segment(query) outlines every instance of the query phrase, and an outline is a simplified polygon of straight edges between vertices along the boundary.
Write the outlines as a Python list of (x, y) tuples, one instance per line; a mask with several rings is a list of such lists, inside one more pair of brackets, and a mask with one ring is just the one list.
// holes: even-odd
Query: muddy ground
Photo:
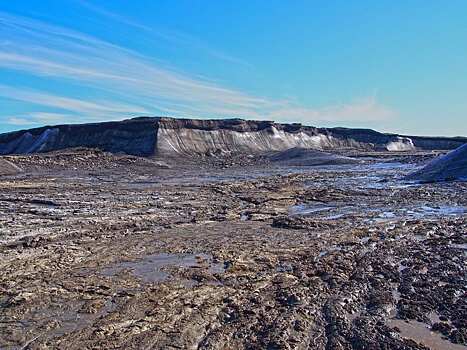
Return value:
[(150, 160), (89, 150), (50, 155), (10, 156), (4, 158), (24, 169), (25, 173), (0, 177), (0, 348), (5, 349), (423, 349), (465, 349), (467, 338), (467, 252), (467, 186), (466, 182), (416, 185), (399, 180), (437, 154), (425, 152), (348, 154), (365, 162), (358, 164), (308, 168), (273, 167), (257, 156), (231, 160), (197, 159)]

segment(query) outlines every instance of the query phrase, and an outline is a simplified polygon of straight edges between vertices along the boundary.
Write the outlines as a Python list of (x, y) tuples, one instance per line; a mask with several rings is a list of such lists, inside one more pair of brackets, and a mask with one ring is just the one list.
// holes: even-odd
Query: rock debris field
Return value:
[(3, 164), (8, 164), (8, 172), (0, 178), (0, 349), (423, 349), (466, 349), (467, 336), (467, 217), (467, 183), (462, 181), (420, 184), (401, 179), (420, 168), (439, 153), (428, 151), (384, 152), (348, 152), (355, 163), (306, 167), (270, 163), (263, 157), (231, 158), (227, 161), (207, 157), (161, 160), (114, 154), (87, 148), (48, 154), (2, 156)]

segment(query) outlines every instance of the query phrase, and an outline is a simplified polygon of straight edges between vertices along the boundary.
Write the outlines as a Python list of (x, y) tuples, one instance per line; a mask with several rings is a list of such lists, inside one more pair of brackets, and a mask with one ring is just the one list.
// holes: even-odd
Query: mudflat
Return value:
[(359, 161), (351, 164), (293, 167), (274, 164), (257, 157), (224, 160), (206, 157), (166, 160), (148, 159), (87, 149), (52, 154), (5, 156), (5, 160), (25, 171), (0, 178), (0, 347), (6, 349), (143, 349), (465, 349), (467, 338), (467, 216), (467, 182), (418, 184), (400, 179), (420, 168), (438, 153), (429, 151), (342, 153)]

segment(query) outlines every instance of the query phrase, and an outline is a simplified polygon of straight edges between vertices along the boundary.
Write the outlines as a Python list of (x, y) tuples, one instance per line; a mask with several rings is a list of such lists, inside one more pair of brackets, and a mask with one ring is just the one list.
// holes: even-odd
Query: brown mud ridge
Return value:
[(87, 149), (78, 149), (54, 154), (5, 156), (6, 160), (26, 172), (0, 177), (0, 348), (7, 349), (151, 349), (465, 349), (467, 337), (467, 235), (467, 184), (463, 182), (416, 185), (399, 180), (422, 166), (418, 162), (434, 156), (431, 152), (415, 152), (350, 154), (364, 163), (314, 167), (287, 167), (268, 164), (259, 157), (218, 161), (211, 158), (186, 160), (174, 159), (165, 164), (147, 159)]

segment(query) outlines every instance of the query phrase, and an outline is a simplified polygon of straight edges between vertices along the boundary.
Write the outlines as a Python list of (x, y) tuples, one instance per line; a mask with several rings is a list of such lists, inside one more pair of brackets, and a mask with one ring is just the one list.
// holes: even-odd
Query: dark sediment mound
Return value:
[(294, 148), (277, 153), (270, 157), (270, 162), (277, 164), (289, 166), (311, 166), (326, 165), (349, 164), (358, 163), (359, 161), (355, 159), (314, 150), (301, 148)]
[(13, 163), (5, 159), (0, 159), (0, 176), (3, 175), (11, 175), (19, 173), (24, 172), (23, 169), (22, 169)]
[(421, 182), (429, 182), (452, 181), (456, 180), (467, 181), (467, 144), (464, 145), (449, 153), (433, 161), (421, 169), (405, 177), (406, 180), (417, 180)]
[(177, 119), (158, 117), (142, 117), (122, 121), (73, 125), (57, 125), (0, 134), (0, 154), (14, 154), (43, 153), (76, 147), (98, 148), (111, 153), (123, 152), (130, 155), (146, 157), (153, 156), (173, 157), (198, 155), (221, 156), (245, 155), (283, 151), (296, 147), (321, 150), (340, 148), (366, 150), (382, 150), (399, 151), (419, 149), (453, 149), (467, 142), (467, 138), (460, 137), (452, 138), (412, 137), (380, 133), (370, 129), (319, 128), (297, 124), (281, 124), (270, 121), (249, 121), (241, 119), (198, 120), (188, 119)]
[(297, 229), (295, 230), (308, 229), (320, 229), (326, 227), (327, 223), (317, 220), (312, 220), (287, 216), (282, 216), (277, 218), (274, 218), (272, 226), (278, 228)]

